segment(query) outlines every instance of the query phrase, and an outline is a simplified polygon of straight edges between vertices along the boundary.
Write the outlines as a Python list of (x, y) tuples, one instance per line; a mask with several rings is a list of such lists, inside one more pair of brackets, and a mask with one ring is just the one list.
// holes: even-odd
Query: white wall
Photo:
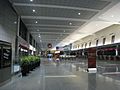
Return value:
[[(114, 24), (116, 25), (113, 25), (104, 29), (93, 34), (83, 38), (73, 43), (73, 47), (77, 47), (72, 49), (78, 49), (78, 47), (76, 46), (80, 45), (81, 46), (81, 44), (84, 44), (84, 47), (83, 48), (85, 48), (85, 43), (87, 43), (87, 47), (86, 48), (90, 47), (89, 46), (89, 42), (91, 42), (91, 47), (97, 46), (96, 45), (96, 40), (98, 39), (99, 40), (98, 45), (98, 46), (103, 45), (103, 39), (105, 36), (106, 40), (105, 44), (111, 44), (111, 36), (114, 35), (115, 35), (115, 42), (113, 43), (120, 43), (120, 25), (118, 24)], [(83, 47), (79, 47), (80, 50), (81, 48)]]

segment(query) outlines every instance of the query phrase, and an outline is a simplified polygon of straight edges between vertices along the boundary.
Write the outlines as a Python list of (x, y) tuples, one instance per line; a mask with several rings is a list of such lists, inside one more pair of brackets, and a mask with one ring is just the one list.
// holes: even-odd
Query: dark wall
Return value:
[(21, 19), (20, 21), (20, 25), (19, 36), (20, 36), (25, 40), (27, 41), (27, 35), (28, 31), (25, 25), (22, 21)]
[[(13, 64), (10, 62), (14, 62), (12, 61), (15, 60), (15, 42), (17, 27), (17, 17), (18, 17), (16, 13), (13, 9), (11, 3), (10, 4), (9, 0), (0, 0), (0, 41), (8, 42), (11, 43), (12, 51), (12, 58), (9, 63), (8, 61), (7, 63), (7, 59), (3, 59), (1, 52), (1, 47), (0, 50), (0, 65), (1, 63), (0, 68), (0, 85), (4, 82), (10, 79), (13, 71), (12, 66), (13, 68)], [(7, 58), (6, 55), (5, 58)]]
[(33, 44), (33, 38), (31, 34), (29, 34), (30, 39), (29, 37), (29, 42), (32, 46)]

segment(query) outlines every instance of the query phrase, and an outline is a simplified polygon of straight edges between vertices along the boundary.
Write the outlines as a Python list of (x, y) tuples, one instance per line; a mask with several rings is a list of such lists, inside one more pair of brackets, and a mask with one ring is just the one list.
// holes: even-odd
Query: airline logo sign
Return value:
[(50, 43), (49, 42), (47, 46), (49, 47), (47, 48), (52, 48), (52, 44)]

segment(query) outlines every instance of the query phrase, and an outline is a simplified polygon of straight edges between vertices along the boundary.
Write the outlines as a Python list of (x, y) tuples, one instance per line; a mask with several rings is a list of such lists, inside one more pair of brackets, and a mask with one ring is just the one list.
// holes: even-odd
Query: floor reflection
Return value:
[(96, 73), (88, 73), (88, 90), (96, 90)]

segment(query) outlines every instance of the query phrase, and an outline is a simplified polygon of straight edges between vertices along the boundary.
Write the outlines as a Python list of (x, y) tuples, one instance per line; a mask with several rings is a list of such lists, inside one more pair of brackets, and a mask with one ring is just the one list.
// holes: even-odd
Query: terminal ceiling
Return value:
[[(93, 31), (95, 30), (89, 31), (89, 33), (85, 33), (88, 31), (81, 28), (83, 28), (87, 25), (90, 24), (91, 26), (90, 22), (95, 21), (97, 21), (97, 17), (102, 14), (109, 9), (119, 2), (120, 2), (120, 0), (10, 0), (14, 8), (18, 14), (19, 15), (20, 15), (22, 20), (35, 40), (39, 43), (42, 49), (43, 49), (47, 48), (47, 44), (50, 43), (52, 43), (53, 47), (59, 46), (63, 46), (70, 43), (74, 42), (74, 41), (83, 37), (96, 31)], [(109, 25), (103, 26), (105, 27), (110, 25), (112, 24), (107, 24)]]

